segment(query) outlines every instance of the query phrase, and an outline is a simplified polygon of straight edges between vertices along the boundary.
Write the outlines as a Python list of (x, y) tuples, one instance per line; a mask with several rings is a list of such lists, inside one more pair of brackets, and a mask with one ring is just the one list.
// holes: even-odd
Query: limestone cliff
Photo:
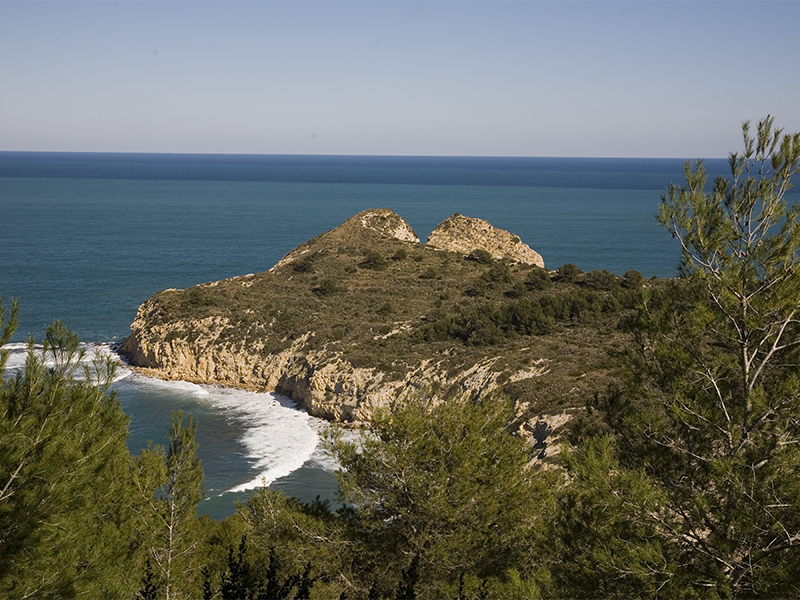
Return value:
[[(154, 308), (148, 300), (141, 308), (132, 326), (132, 334), (122, 345), (120, 352), (128, 356), (132, 364), (151, 370), (151, 374), (169, 379), (237, 386), (253, 389), (273, 391), (291, 397), (314, 416), (338, 422), (355, 422), (368, 421), (374, 408), (408, 400), (427, 398), (440, 390), (451, 388), (457, 393), (477, 399), (497, 388), (501, 372), (494, 367), (498, 357), (489, 357), (455, 373), (449, 372), (443, 359), (424, 359), (401, 374), (392, 375), (375, 368), (353, 366), (342, 353), (314, 347), (312, 331), (302, 335), (282, 351), (265, 354), (257, 343), (251, 346), (228, 344), (222, 335), (228, 325), (224, 320), (213, 318), (170, 324), (154, 327), (148, 324), (147, 314)], [(542, 362), (515, 372), (510, 380), (534, 377), (546, 372), (548, 366)]]
[(429, 236), (427, 242), (431, 246), (467, 255), (477, 249), (484, 250), (497, 259), (505, 258), (517, 262), (544, 267), (544, 263), (541, 255), (534, 251), (517, 236), (507, 231), (493, 227), (485, 220), (469, 217), (456, 213), (440, 224)]

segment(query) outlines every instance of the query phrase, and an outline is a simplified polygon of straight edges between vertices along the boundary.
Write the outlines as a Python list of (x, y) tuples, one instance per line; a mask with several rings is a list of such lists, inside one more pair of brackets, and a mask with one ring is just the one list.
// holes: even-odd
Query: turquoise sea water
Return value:
[[(619, 274), (635, 268), (647, 276), (674, 276), (680, 249), (655, 220), (658, 202), (668, 183), (682, 180), (682, 160), (666, 159), (457, 158), (66, 154), (0, 152), (0, 295), (21, 301), (22, 316), (13, 348), (12, 366), (22, 359), (22, 342), (58, 317), (87, 341), (98, 346), (126, 338), (138, 305), (155, 292), (266, 270), (294, 247), (367, 208), (390, 207), (408, 221), (423, 242), (440, 221), (455, 212), (482, 218), (514, 233), (542, 255), (549, 269), (571, 261), (583, 270), (606, 269)], [(316, 445), (321, 424), (294, 408), (288, 400), (223, 389), (152, 381), (124, 369), (115, 388), (131, 421), (130, 447), (135, 453), (150, 440), (164, 444), (171, 409), (194, 413), (200, 420), (198, 435), (210, 499), (203, 508), (218, 518), (233, 511), (232, 498), (242, 497), (262, 479), (304, 499), (334, 494), (335, 482), (329, 473), (332, 463)], [(726, 160), (706, 161), (710, 173), (724, 173)]]

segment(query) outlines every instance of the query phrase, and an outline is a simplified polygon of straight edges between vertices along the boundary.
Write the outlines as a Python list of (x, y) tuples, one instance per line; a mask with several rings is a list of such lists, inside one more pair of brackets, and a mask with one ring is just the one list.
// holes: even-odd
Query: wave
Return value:
[[(300, 468), (313, 457), (320, 444), (321, 432), (328, 422), (310, 416), (304, 410), (297, 408), (291, 398), (267, 392), (256, 392), (210, 384), (199, 384), (183, 381), (169, 381), (147, 376), (122, 365), (121, 370), (128, 372), (127, 386), (136, 386), (141, 394), (159, 397), (159, 404), (184, 405), (188, 402), (206, 413), (205, 425), (214, 428), (208, 422), (211, 417), (217, 422), (216, 429), (204, 435), (206, 448), (201, 442), (201, 450), (211, 454), (214, 464), (207, 467), (207, 478), (216, 480), (209, 491), (212, 495), (256, 489), (268, 485)], [(215, 437), (226, 437), (235, 432), (238, 452), (215, 447)], [(324, 469), (333, 471), (336, 467), (335, 461), (327, 460)], [(220, 430), (220, 415), (224, 415), (224, 421)], [(148, 410), (148, 406), (140, 406), (139, 410)], [(230, 463), (225, 466), (225, 455)], [(240, 481), (231, 485), (232, 480)]]
[(259, 472), (247, 482), (228, 488), (228, 492), (238, 492), (265, 486), (303, 466), (312, 456), (320, 441), (318, 433), (309, 425), (312, 418), (306, 412), (295, 407), (290, 398), (271, 393), (250, 392), (236, 389), (211, 386), (208, 401), (229, 412), (245, 430), (238, 441), (248, 450), (247, 458), (253, 461), (253, 468)]
[(334, 425), (321, 419), (316, 419), (312, 418), (309, 424), (316, 432), (321, 441), (308, 461), (307, 466), (319, 468), (332, 473), (341, 467), (333, 455), (328, 451), (322, 441), (325, 430), (330, 427), (338, 427), (338, 435), (342, 441), (354, 443), (358, 445), (361, 439), (361, 430), (357, 429), (346, 428), (342, 426)]
[[(180, 407), (206, 414), (202, 426), (213, 427), (203, 435), (202, 451), (214, 459), (214, 473), (208, 473), (216, 482), (209, 491), (213, 495), (250, 490), (266, 486), (306, 465), (330, 471), (339, 467), (320, 442), (323, 431), (329, 424), (296, 407), (290, 398), (267, 392), (255, 392), (233, 388), (180, 381), (167, 381), (141, 374), (123, 363), (118, 363), (114, 384), (124, 381), (118, 391), (130, 394), (133, 389), (138, 397), (145, 397), (147, 401), (129, 405), (126, 410), (148, 413), (135, 415), (146, 430), (140, 437), (158, 439), (166, 432), (165, 419), (171, 409)], [(24, 343), (12, 343), (3, 348), (8, 351), (7, 377), (24, 367), (28, 346)], [(84, 363), (90, 366), (94, 356), (117, 358), (112, 344), (84, 344)], [(235, 436), (237, 449), (215, 447), (218, 438)], [(41, 345), (33, 349), (41, 353)], [(213, 415), (215, 425), (209, 422)]]
[[(8, 357), (6, 365), (7, 374), (12, 374), (24, 367), (27, 357), (29, 345), (24, 342), (7, 343), (1, 349), (8, 352)], [(113, 352), (111, 344), (99, 343), (81, 343), (78, 348), (85, 353), (80, 365), (81, 366), (85, 365), (91, 367), (95, 358), (100, 358), (109, 357), (116, 358)], [(115, 381), (126, 377), (130, 374), (130, 370), (118, 368), (115, 377)], [(42, 344), (35, 344), (33, 347), (34, 352), (41, 357), (43, 350)], [(79, 368), (75, 373), (75, 377), (81, 379), (83, 374)], [(53, 361), (46, 359), (45, 364), (50, 366), (54, 365)]]
[(180, 380), (174, 381), (145, 376), (135, 372), (123, 366), (124, 371), (142, 382), (146, 382), (148, 386), (154, 389), (161, 388), (172, 392), (185, 393), (200, 397), (205, 397), (210, 395), (209, 390), (199, 384)]
[[(129, 410), (155, 411), (151, 403), (155, 403), (162, 414), (179, 407), (195, 413), (204, 429), (197, 434), (206, 471), (208, 492), (214, 496), (230, 492), (241, 492), (266, 486), (302, 467), (314, 456), (321, 438), (320, 433), (327, 423), (310, 415), (297, 407), (290, 398), (267, 392), (256, 392), (222, 386), (181, 381), (165, 381), (133, 371), (124, 385), (136, 388), (138, 394), (153, 398), (150, 402), (139, 404)], [(146, 420), (153, 423), (149, 427), (164, 429), (166, 415), (158, 418), (151, 414)], [(332, 472), (337, 466), (330, 459), (324, 463)], [(152, 438), (163, 435), (163, 431), (155, 430), (147, 435)], [(235, 447), (231, 447), (230, 439), (235, 436)]]

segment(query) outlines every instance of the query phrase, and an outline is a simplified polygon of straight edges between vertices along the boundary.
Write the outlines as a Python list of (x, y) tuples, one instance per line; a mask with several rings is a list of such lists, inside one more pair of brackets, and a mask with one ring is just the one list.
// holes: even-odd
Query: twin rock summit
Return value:
[[(468, 255), (476, 249), (487, 251), (494, 259), (506, 259), (516, 262), (545, 267), (542, 257), (521, 241), (519, 237), (504, 230), (493, 227), (487, 221), (455, 213), (438, 225), (428, 238), (427, 247)], [(419, 245), (420, 240), (407, 222), (390, 209), (373, 209), (364, 211), (350, 218), (337, 228), (322, 235), (300, 246), (286, 255), (273, 269), (297, 259), (314, 250), (321, 240), (334, 239), (340, 235), (360, 229), (373, 232), (379, 235)]]
[(270, 270), (186, 288), (162, 290), (142, 304), (120, 351), (133, 365), (157, 377), (234, 386), (288, 395), (312, 415), (339, 422), (366, 422), (375, 408), (413, 400), (458, 395), (477, 400), (501, 387), (517, 384), (519, 427), (525, 427), (525, 409), (536, 396), (536, 380), (547, 373), (558, 349), (532, 348), (532, 335), (503, 335), (469, 327), (483, 315), (523, 302), (531, 281), (549, 278), (541, 256), (512, 233), (492, 227), (488, 222), (455, 213), (440, 224), (423, 245), (411, 227), (398, 215), (389, 209), (373, 209), (358, 213), (339, 226), (294, 248)]

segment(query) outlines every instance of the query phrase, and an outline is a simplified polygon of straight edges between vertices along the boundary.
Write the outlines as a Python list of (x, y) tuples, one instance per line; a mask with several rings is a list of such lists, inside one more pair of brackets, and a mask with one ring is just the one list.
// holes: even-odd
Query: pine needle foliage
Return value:
[[(114, 365), (109, 359), (95, 358), (90, 366), (83, 361), (84, 353), (75, 334), (58, 321), (47, 327), (41, 349), (30, 339), (24, 367), (0, 383), (0, 597), (70, 597), (81, 594), (97, 597), (131, 596), (139, 578), (125, 567), (137, 554), (136, 534), (132, 527), (130, 457), (125, 444), (128, 420), (110, 386), (114, 376)], [(16, 323), (16, 305), (12, 305), (11, 316), (0, 318), (0, 341), (8, 341)]]
[(628, 387), (599, 403), (620, 444), (620, 467), (646, 473), (661, 495), (653, 495), (650, 517), (658, 535), (678, 546), (670, 571), (690, 595), (727, 597), (796, 596), (800, 589), (788, 573), (800, 567), (800, 380), (797, 373), (800, 365), (800, 209), (785, 198), (800, 167), (800, 133), (784, 134), (769, 116), (758, 123), (754, 137), (748, 122), (743, 125), (744, 151), (730, 154), (730, 177), (715, 180), (709, 190), (702, 162), (685, 166), (685, 185), (671, 185), (662, 200), (658, 218), (683, 247), (682, 279), (661, 290), (645, 289), (632, 329), (638, 350), (628, 356)]
[(418, 597), (452, 597), (462, 577), (502, 580), (511, 568), (529, 574), (536, 559), (531, 552), (533, 537), (550, 500), (547, 475), (526, 469), (530, 450), (524, 441), (509, 434), (505, 427), (513, 416), (510, 403), (504, 399), (487, 400), (481, 405), (457, 398), (438, 404), (413, 403), (378, 414), (369, 432), (363, 434), (358, 444), (334, 439), (328, 442), (342, 468), (337, 472), (344, 501), (353, 510), (345, 516), (378, 562), (394, 566), (393, 575), (385, 574), (372, 587), (386, 595), (399, 588)]

